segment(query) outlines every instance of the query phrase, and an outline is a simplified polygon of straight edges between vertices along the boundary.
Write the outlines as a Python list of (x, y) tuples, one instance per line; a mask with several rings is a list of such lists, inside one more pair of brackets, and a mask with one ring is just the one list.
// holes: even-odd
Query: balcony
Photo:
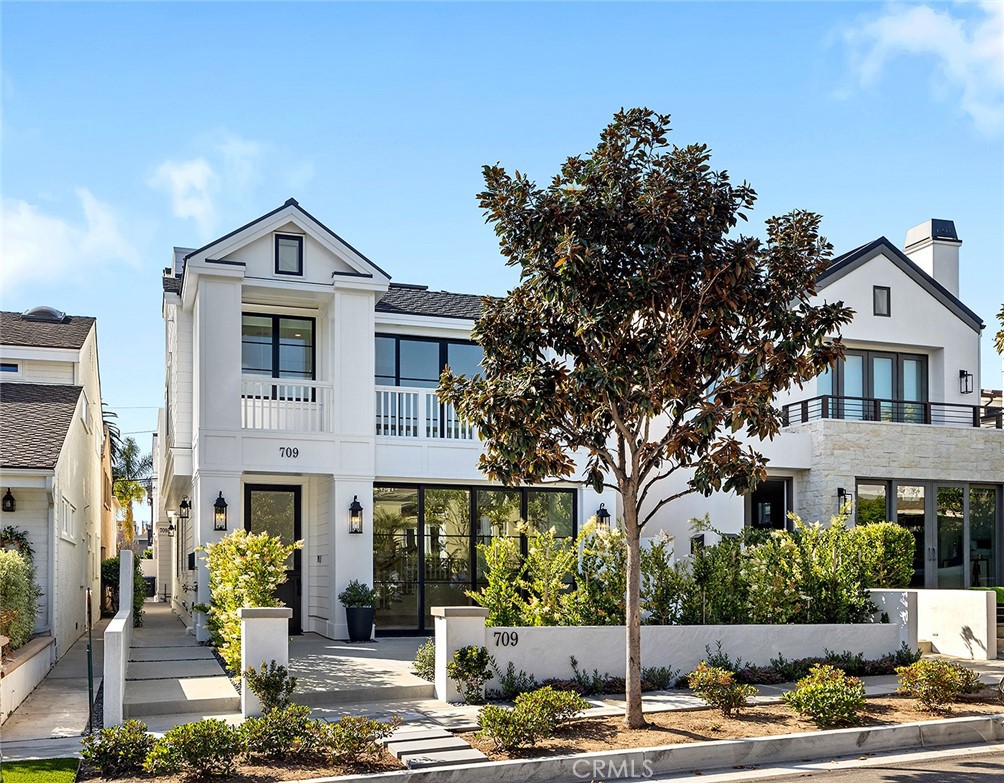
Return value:
[(877, 398), (823, 395), (783, 405), (783, 427), (824, 419), (830, 419), (921, 424), (962, 428), (981, 427), (1002, 428), (1002, 414), (1000, 409), (985, 406), (935, 402), (919, 402)]
[(435, 439), (453, 441), (476, 441), (477, 435), (473, 426), (461, 420), (453, 406), (441, 404), (434, 389), (387, 386), (376, 386), (376, 435), (384, 437)]
[(333, 384), (314, 381), (291, 381), (287, 379), (270, 379), (257, 376), (243, 376), (242, 381), (241, 418), (243, 429), (308, 433), (329, 433), (333, 431), (332, 403), (333, 395)]

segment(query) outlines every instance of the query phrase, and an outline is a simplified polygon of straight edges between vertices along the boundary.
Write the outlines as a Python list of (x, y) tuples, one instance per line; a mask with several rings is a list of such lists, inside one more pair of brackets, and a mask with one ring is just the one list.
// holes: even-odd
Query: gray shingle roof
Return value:
[(10, 468), (51, 469), (56, 463), (75, 411), (83, 387), (66, 385), (0, 382), (0, 466)]
[(375, 306), (376, 312), (468, 319), (480, 318), (483, 298), (481, 295), (455, 293), (443, 291), (429, 291), (425, 286), (406, 286), (392, 283), (385, 296)]
[(82, 347), (95, 321), (94, 317), (78, 316), (69, 316), (62, 323), (23, 320), (19, 312), (0, 312), (0, 344), (4, 345), (78, 349)]

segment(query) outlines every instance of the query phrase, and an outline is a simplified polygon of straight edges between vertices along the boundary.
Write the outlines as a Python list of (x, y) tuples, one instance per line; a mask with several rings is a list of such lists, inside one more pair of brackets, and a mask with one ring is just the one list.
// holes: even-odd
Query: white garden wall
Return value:
[(993, 591), (964, 590), (917, 590), (918, 639), (932, 642), (933, 651), (937, 653), (976, 660), (994, 660), (997, 656), (996, 595)]

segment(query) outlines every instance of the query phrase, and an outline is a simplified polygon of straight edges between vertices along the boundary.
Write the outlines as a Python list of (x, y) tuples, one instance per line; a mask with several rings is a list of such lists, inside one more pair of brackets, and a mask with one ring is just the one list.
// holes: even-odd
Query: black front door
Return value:
[[(301, 490), (299, 486), (277, 485), (247, 485), (245, 491), (245, 529), (253, 533), (268, 533), (279, 538), (285, 545), (301, 539)], [(295, 550), (287, 562), (287, 580), (277, 588), (276, 597), (286, 606), (294, 610), (290, 622), (290, 633), (301, 634), (301, 550)]]

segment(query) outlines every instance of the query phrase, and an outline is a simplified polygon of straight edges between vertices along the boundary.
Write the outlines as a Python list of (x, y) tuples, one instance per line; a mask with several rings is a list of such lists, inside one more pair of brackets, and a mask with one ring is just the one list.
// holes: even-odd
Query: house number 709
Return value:
[(514, 631), (497, 631), (493, 632), (496, 645), (506, 647), (513, 646), (517, 646), (518, 642), (518, 633)]
[(294, 447), (280, 446), (279, 451), (280, 457), (287, 458), (298, 458), (299, 452), (298, 448)]

